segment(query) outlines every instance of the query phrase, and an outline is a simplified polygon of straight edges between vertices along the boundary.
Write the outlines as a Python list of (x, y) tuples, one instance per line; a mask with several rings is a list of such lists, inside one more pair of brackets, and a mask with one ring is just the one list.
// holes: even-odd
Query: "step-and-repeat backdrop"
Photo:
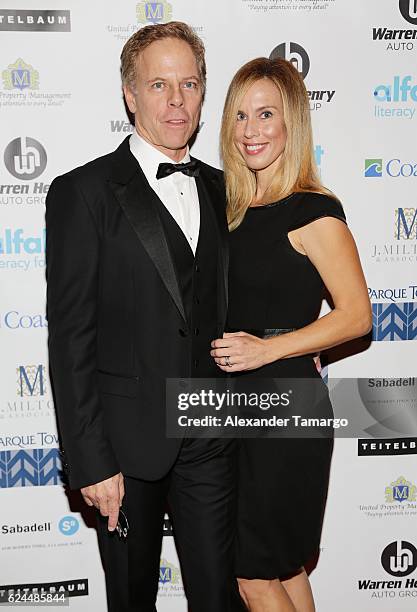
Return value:
[[(145, 24), (181, 20), (190, 24), (207, 45), (208, 91), (193, 154), (219, 167), (218, 132), (226, 89), (235, 70), (249, 59), (274, 52), (294, 62), (304, 78), (309, 93), (317, 162), (324, 183), (341, 198), (361, 255), (374, 311), (373, 342), (344, 352), (329, 365), (328, 377), (362, 378), (359, 396), (370, 423), (378, 421), (380, 438), (337, 439), (320, 556), (311, 578), (319, 612), (415, 611), (417, 607), (417, 532), (416, 528), (417, 438), (412, 438), (416, 412), (417, 264), (417, 5), (415, 0), (184, 0), (108, 2), (73, 0), (0, 0), (0, 292), (0, 488), (0, 602), (7, 600), (8, 592), (69, 592), (73, 610), (106, 611), (104, 581), (93, 518), (78, 494), (69, 494), (61, 484), (55, 420), (48, 375), (46, 342), (44, 202), (53, 177), (115, 148), (132, 129), (125, 114), (119, 78), (119, 55), (125, 40)], [(186, 612), (186, 602), (169, 520), (165, 520), (158, 609), (167, 612)], [(276, 482), (282, 493), (282, 504), (291, 506), (296, 481)], [(401, 432), (397, 413), (405, 407), (410, 419)]]

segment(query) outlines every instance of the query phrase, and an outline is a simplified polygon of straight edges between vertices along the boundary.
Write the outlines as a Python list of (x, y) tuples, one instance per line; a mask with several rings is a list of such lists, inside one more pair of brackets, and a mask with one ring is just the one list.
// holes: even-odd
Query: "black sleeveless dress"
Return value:
[[(308, 562), (318, 552), (327, 491), (333, 440), (331, 436), (324, 438), (241, 438), (239, 444), (239, 483), (236, 562), (236, 577), (273, 579), (287, 576)], [(325, 195), (313, 193), (295, 193), (284, 199), (265, 206), (249, 208), (241, 225), (230, 234), (229, 312), (227, 328), (231, 331), (241, 331), (302, 328), (317, 319), (321, 306), (324, 286), (319, 273), (307, 257), (297, 252), (292, 246), (286, 234), (321, 217), (331, 216), (346, 222), (343, 207), (334, 199)], [(316, 369), (312, 355), (279, 360), (257, 369), (232, 375), (238, 388), (251, 387), (254, 383), (270, 390), (274, 379), (312, 379), (315, 385), (325, 385)], [(327, 394), (326, 416), (334, 416)]]

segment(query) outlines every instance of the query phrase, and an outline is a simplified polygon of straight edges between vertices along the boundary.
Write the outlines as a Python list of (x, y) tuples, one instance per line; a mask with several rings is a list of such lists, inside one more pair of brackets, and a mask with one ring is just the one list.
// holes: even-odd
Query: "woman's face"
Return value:
[(249, 168), (254, 171), (260, 171), (268, 168), (273, 169), (279, 165), (280, 157), (285, 147), (286, 141), (286, 129), (284, 123), (282, 97), (275, 84), (266, 77), (255, 82), (248, 90), (241, 103), (237, 113), (234, 141)]

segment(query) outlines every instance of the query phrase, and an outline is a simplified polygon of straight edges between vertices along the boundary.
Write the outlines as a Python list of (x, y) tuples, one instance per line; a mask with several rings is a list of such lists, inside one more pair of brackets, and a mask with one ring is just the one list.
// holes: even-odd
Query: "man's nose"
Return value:
[(183, 106), (184, 102), (183, 93), (180, 87), (181, 86), (175, 86), (171, 88), (170, 93), (169, 99), (168, 101), (171, 106), (179, 107)]

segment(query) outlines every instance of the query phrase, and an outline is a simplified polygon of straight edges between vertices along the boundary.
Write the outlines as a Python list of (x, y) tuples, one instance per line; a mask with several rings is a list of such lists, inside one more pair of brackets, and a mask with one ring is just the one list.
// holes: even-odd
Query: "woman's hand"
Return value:
[(275, 360), (276, 358), (271, 350), (271, 345), (267, 339), (262, 339), (245, 332), (235, 332), (233, 333), (224, 333), (222, 338), (212, 341), (211, 345), (212, 349), (210, 353), (221, 370), (228, 372), (232, 372), (255, 369), (260, 367)]

